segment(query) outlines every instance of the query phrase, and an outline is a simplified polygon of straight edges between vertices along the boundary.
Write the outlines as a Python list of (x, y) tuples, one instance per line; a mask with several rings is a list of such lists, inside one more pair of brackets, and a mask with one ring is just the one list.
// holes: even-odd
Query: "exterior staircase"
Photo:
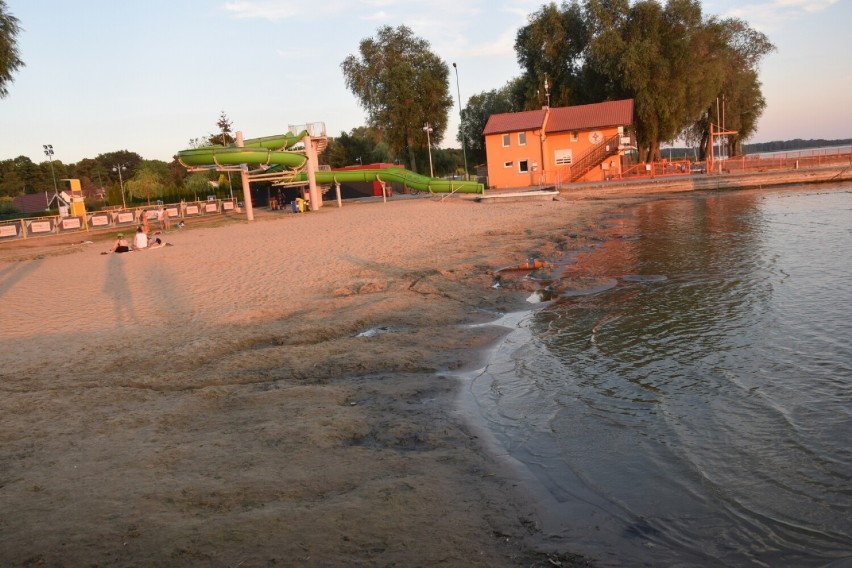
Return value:
[(617, 154), (621, 148), (624, 136), (620, 134), (617, 134), (591, 149), (571, 164), (569, 182), (575, 182), (610, 157)]

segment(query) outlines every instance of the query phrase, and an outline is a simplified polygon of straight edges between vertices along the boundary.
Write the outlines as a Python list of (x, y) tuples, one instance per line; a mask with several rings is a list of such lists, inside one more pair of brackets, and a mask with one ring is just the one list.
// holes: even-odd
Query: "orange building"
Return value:
[(516, 188), (543, 185), (559, 185), (573, 182), (601, 180), (620, 176), (622, 168), (621, 156), (631, 144), (629, 132), (633, 122), (634, 100), (628, 99), (593, 104), (553, 108), (545, 107), (539, 110), (491, 115), (483, 132), (485, 138), (489, 188)]

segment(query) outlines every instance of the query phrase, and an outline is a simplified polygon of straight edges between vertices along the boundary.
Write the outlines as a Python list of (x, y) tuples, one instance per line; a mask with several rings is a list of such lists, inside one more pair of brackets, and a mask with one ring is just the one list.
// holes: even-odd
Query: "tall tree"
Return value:
[(232, 134), (232, 123), (226, 114), (224, 110), (222, 110), (217, 121), (218, 132), (210, 135), (208, 139), (211, 145), (217, 145), (228, 146), (236, 141)]
[(137, 167), (144, 161), (139, 154), (126, 150), (122, 150), (100, 154), (94, 159), (102, 165), (107, 175), (107, 179), (101, 179), (105, 183), (109, 183), (107, 202), (112, 205), (123, 204), (122, 193), (122, 189), (128, 181), (132, 179), (135, 174)]
[(686, 132), (686, 138), (699, 144), (702, 160), (710, 150), (709, 128), (710, 122), (729, 131), (738, 133), (727, 138), (727, 156), (739, 155), (742, 151), (742, 142), (755, 132), (758, 120), (765, 109), (766, 103), (762, 93), (758, 73), (760, 63), (765, 56), (774, 51), (775, 47), (764, 34), (752, 29), (742, 20), (732, 18), (723, 20), (711, 19), (707, 27), (715, 36), (715, 57), (722, 71), (717, 87), (705, 101), (702, 116)]
[(738, 135), (729, 139), (732, 154), (737, 152), (742, 139), (752, 133), (765, 105), (757, 78), (757, 62), (774, 47), (765, 37), (738, 20), (708, 20), (702, 17), (700, 0), (636, 0), (573, 0), (558, 7), (551, 2), (532, 15), (528, 24), (518, 32), (515, 47), (524, 73), (520, 79), (525, 109), (542, 106), (544, 77), (548, 78), (552, 106), (631, 98), (635, 101), (634, 123), (641, 160), (659, 160), (661, 144), (688, 134), (707, 143), (709, 122), (722, 123), (713, 103), (723, 95), (729, 110), (724, 126), (738, 130)]
[(20, 32), (19, 20), (10, 13), (6, 4), (5, 0), (0, 0), (0, 98), (5, 98), (8, 94), (8, 86), (13, 80), (13, 73), (26, 64), (19, 58), (17, 42), (17, 37)]
[(150, 205), (151, 200), (159, 199), (164, 193), (167, 184), (171, 175), (170, 169), (167, 163), (157, 160), (145, 160), (137, 168), (132, 178), (124, 184), (128, 194), (134, 198), (143, 199)]
[(411, 170), (417, 171), (415, 149), (425, 147), (427, 137), (423, 125), (428, 122), (432, 130), (430, 134), (433, 145), (440, 142), (446, 129), (449, 110), (454, 106), (449, 87), (449, 67), (438, 56), (431, 52), (429, 42), (415, 36), (409, 28), (403, 25), (395, 28), (386, 26), (379, 28), (376, 37), (362, 40), (359, 46), (360, 56), (349, 55), (341, 64), (347, 87), (354, 93), (367, 113), (368, 124), (377, 130), (388, 144), (392, 153), (399, 155), (407, 153)]
[(40, 177), (38, 173), (40, 167), (32, 162), (30, 158), (22, 155), (14, 159), (0, 161), (0, 196), (6, 196), (13, 197), (18, 195), (36, 193), (40, 188), (36, 188), (36, 180)]
[[(109, 168), (112, 167), (97, 159), (84, 158), (74, 165), (74, 170), (71, 176), (80, 179), (83, 186), (84, 192), (88, 195), (101, 190), (105, 190), (110, 179)], [(91, 182), (90, 186), (83, 182), (83, 178), (87, 179)]]
[(566, 106), (576, 101), (584, 53), (588, 42), (588, 34), (581, 5), (576, 0), (570, 3), (563, 2), (561, 11), (553, 1), (529, 17), (529, 23), (518, 31), (515, 44), (518, 62), (523, 70), (522, 79), (526, 96), (526, 109), (539, 108), (549, 102), (550, 106)]
[(207, 194), (209, 194), (211, 186), (208, 172), (195, 172), (185, 177), (185, 186), (188, 193), (192, 195), (194, 200), (204, 199)]
[(364, 164), (393, 161), (386, 143), (381, 142), (381, 134), (373, 128), (361, 126), (352, 129), (349, 133), (343, 132), (329, 145), (328, 156), (328, 163), (333, 167), (342, 167), (357, 164)]

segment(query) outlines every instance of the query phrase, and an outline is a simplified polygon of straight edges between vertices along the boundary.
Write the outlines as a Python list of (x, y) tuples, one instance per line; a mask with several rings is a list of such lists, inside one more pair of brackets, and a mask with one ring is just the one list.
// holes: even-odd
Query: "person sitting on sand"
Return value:
[(141, 226), (140, 226), (134, 236), (133, 246), (134, 250), (139, 250), (147, 248), (148, 244), (148, 239), (146, 234)]
[(116, 239), (112, 248), (109, 252), (121, 253), (130, 252), (130, 247), (128, 242), (123, 233), (118, 233)]

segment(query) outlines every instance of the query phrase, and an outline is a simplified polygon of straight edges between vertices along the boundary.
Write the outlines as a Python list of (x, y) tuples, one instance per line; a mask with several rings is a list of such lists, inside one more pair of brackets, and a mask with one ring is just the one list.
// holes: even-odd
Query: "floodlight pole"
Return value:
[(124, 193), (123, 183), (122, 170), (127, 168), (124, 164), (117, 164), (111, 169), (118, 172), (119, 177), (120, 181), (120, 188), (121, 192), (123, 209), (126, 209), (125, 192)]
[(54, 154), (54, 152), (52, 144), (43, 145), (45, 155), (48, 157), (55, 191), (55, 198), (58, 211), (59, 209), (59, 199), (58, 188), (55, 175), (54, 169), (52, 163), (52, 157)]

